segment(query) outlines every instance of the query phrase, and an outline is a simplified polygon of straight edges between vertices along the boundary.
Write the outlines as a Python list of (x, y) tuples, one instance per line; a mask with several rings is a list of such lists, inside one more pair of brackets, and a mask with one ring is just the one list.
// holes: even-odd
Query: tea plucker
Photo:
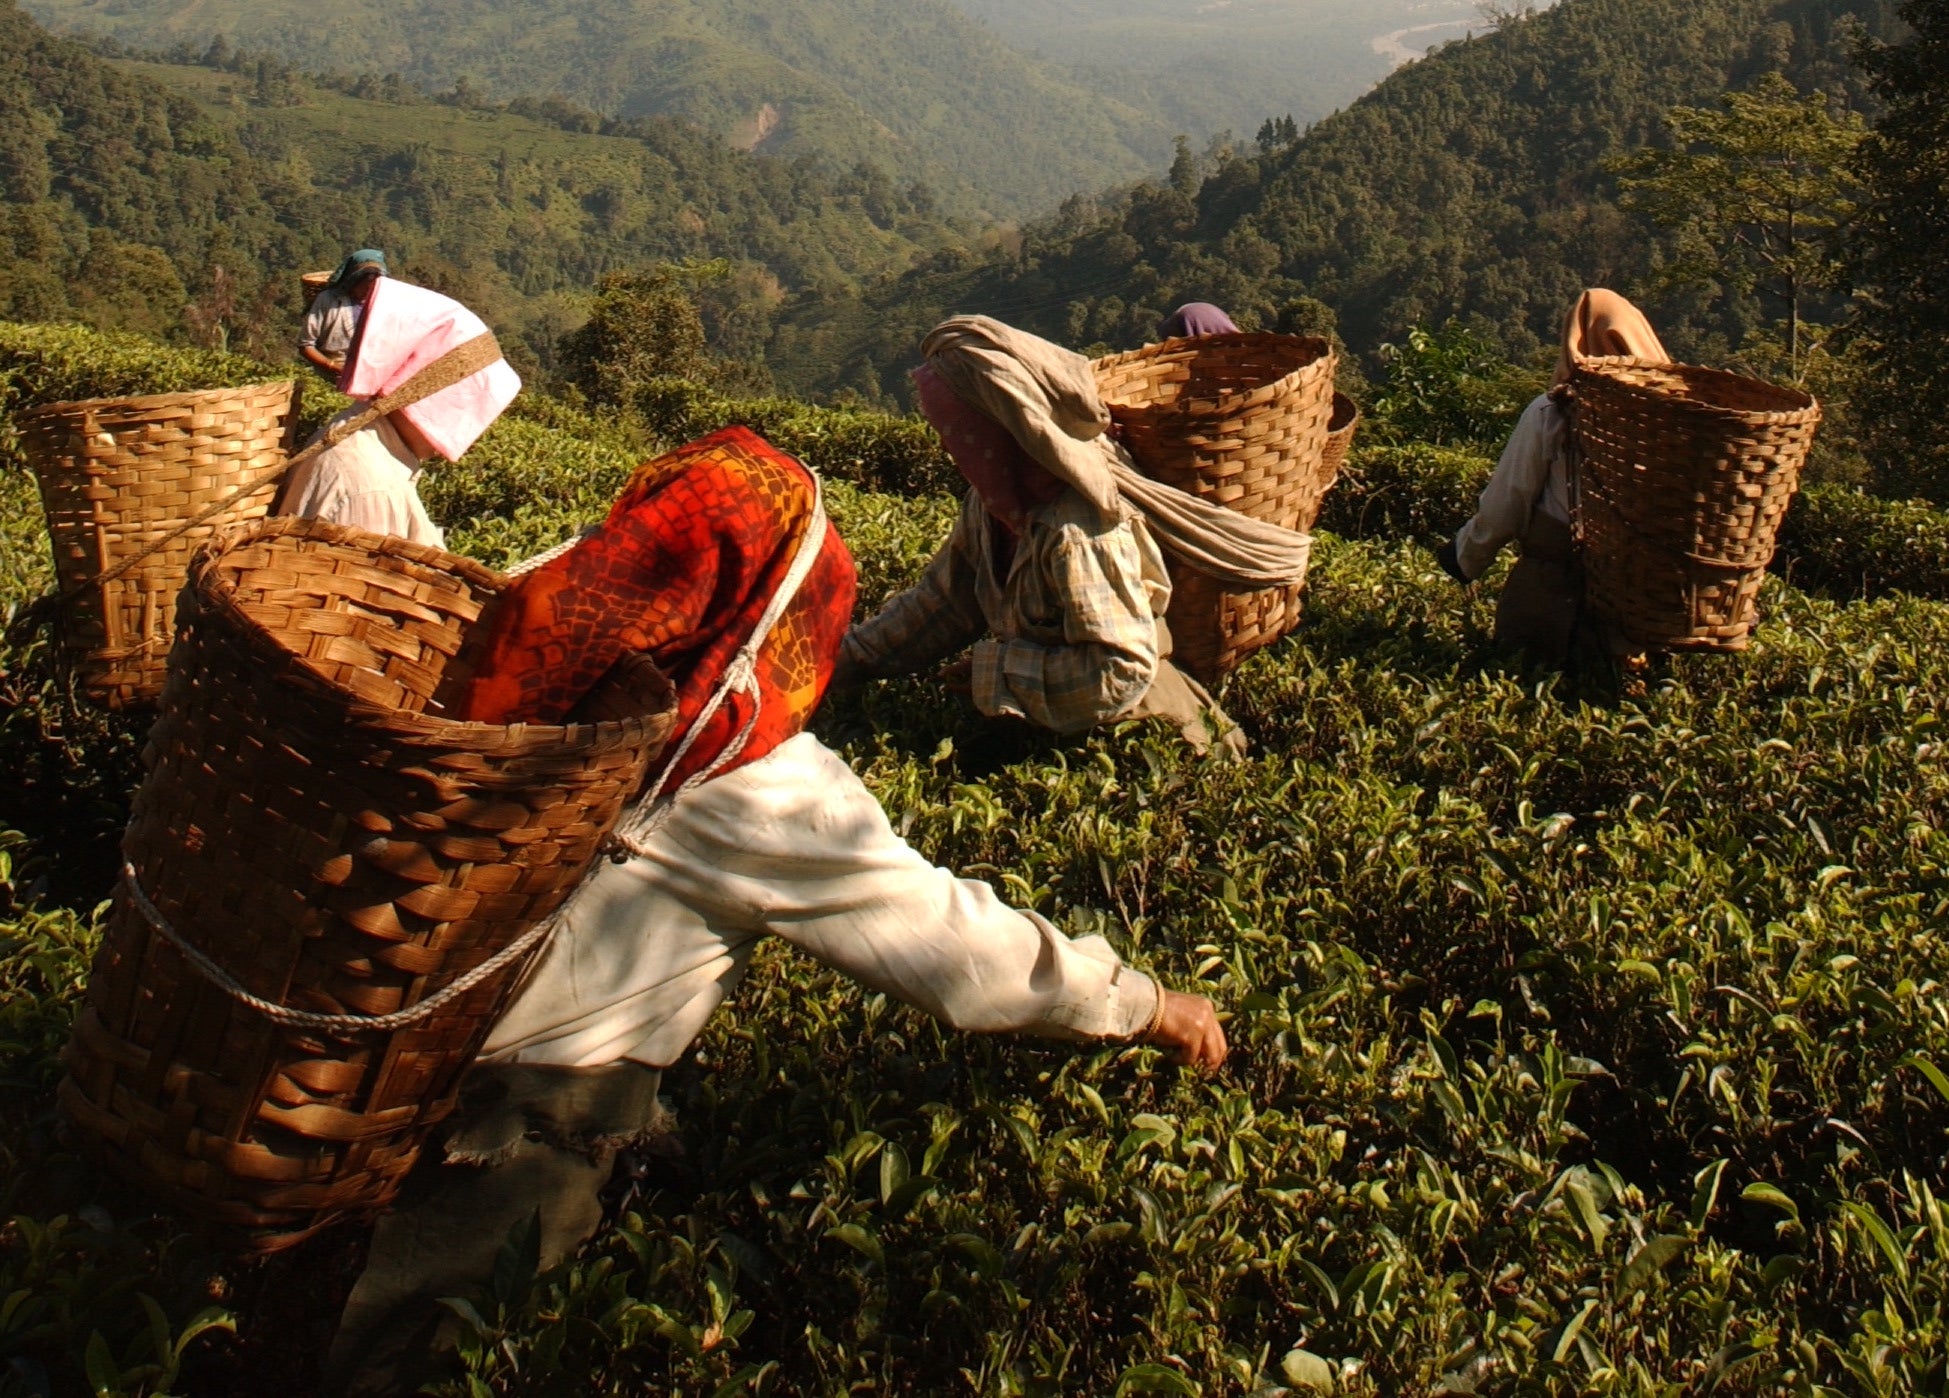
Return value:
[(386, 254), (380, 249), (362, 249), (349, 254), (306, 309), (298, 345), (299, 356), (333, 381), (342, 373), (366, 302), (378, 278), (387, 274)]
[[(274, 512), (324, 520), (440, 547), (445, 536), (426, 510), (416, 487), (424, 462), (437, 458), (457, 462), (521, 390), (521, 379), (501, 356), (486, 325), (464, 305), (439, 293), (381, 274), (365, 283), (365, 304), (339, 385), (355, 402), (322, 428), (311, 444), (343, 438), (294, 466), (282, 486)], [(457, 380), (355, 429), (373, 401), (411, 392), (430, 378)]]
[(1572, 420), (1565, 398), (1575, 363), (1582, 359), (1621, 356), (1667, 363), (1670, 358), (1651, 324), (1637, 307), (1614, 291), (1586, 290), (1569, 312), (1551, 388), (1528, 405), (1509, 440), (1471, 518), (1436, 555), (1445, 572), (1465, 585), (1481, 578), (1504, 546), (1518, 541), (1522, 552), (1503, 587), (1496, 612), (1495, 637), (1500, 645), (1558, 664), (1569, 656), (1578, 636), (1584, 589), (1573, 537)]
[(898, 595), (846, 637), (842, 681), (890, 677), (934, 665), (971, 645), (969, 656), (942, 673), (986, 715), (1017, 717), (1063, 734), (1128, 719), (1163, 718), (1200, 751), (1216, 740), (1229, 752), (1243, 752), (1243, 736), (1205, 689), (1171, 663), (1172, 638), (1163, 620), (1172, 594), (1166, 550), (1231, 587), (1257, 588), (1303, 578), (1310, 538), (1218, 507), (1143, 476), (1114, 435), (1089, 362), (1081, 356), (985, 317), (958, 317), (937, 327), (923, 342), (924, 363), (915, 375), (922, 410), (970, 487), (949, 538), (916, 585)]
[(654, 785), (623, 822), (621, 863), (604, 862), (575, 897), (470, 1074), (443, 1159), (431, 1151), (394, 1212), (378, 1223), (367, 1269), (349, 1301), (332, 1355), (333, 1385), (359, 1394), (399, 1392), (440, 1321), (437, 1300), (483, 1282), (507, 1233), (539, 1208), (545, 1262), (562, 1257), (593, 1231), (617, 1147), (655, 1128), (660, 1070), (680, 1059), (742, 976), (760, 940), (769, 934), (957, 1029), (1085, 1042), (1141, 1039), (1171, 1048), (1181, 1061), (1214, 1067), (1226, 1057), (1225, 1036), (1208, 1001), (1163, 990), (1096, 937), (1070, 939), (1037, 914), (1010, 910), (987, 885), (933, 866), (904, 842), (851, 768), (804, 729), (830, 680), (854, 601), (853, 561), (824, 516), (806, 468), (745, 429), (734, 427), (643, 467), (600, 527), (568, 553), (518, 581), (496, 618), (460, 715), (492, 723), (567, 719), (624, 651), (647, 651), (676, 685), (679, 719)]

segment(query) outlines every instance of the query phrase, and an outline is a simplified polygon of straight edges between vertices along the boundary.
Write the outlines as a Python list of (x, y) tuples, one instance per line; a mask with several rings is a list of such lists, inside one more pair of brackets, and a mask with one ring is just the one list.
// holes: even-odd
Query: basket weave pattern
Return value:
[(23, 414), (17, 423), (24, 447), (35, 468), (53, 547), (58, 589), (69, 599), (62, 616), (62, 647), (87, 696), (114, 711), (153, 703), (163, 686), (176, 602), (196, 550), (220, 528), (266, 515), (273, 495), (266, 489), (178, 536), (114, 578), (98, 580), (255, 476), (274, 471), (283, 460), (295, 386), (290, 380), (248, 387), (50, 404)]
[[(1317, 513), (1327, 485), (1321, 466), (1334, 410), (1334, 353), (1325, 339), (1243, 332), (1167, 342), (1095, 362), (1098, 389), (1133, 457), (1146, 473), (1167, 484), (1284, 528), (1303, 529)], [(1212, 579), (1170, 560), (1174, 594), (1167, 620), (1176, 642), (1176, 663), (1200, 680), (1214, 685), (1251, 653), (1282, 638), (1299, 620), (1300, 585), (1240, 593), (1228, 592)]]
[[(617, 666), (592, 707), (619, 717), (565, 726), (461, 724), (428, 711), (465, 664), (464, 644), (505, 581), (488, 570), (435, 549), (319, 522), (277, 518), (228, 532), (197, 562), (124, 851), (143, 889), (178, 932), (253, 994), (297, 1011), (371, 1017), (411, 1009), (515, 942), (571, 895), (667, 739), (675, 718), (671, 687), (645, 656)], [(114, 1166), (204, 1219), (246, 1230), (248, 1246), (268, 1251), (388, 1203), (431, 1127), (451, 1110), (459, 1081), (525, 967), (517, 963), (408, 1026), (392, 1030), (284, 1028), (226, 993), (153, 928), (121, 888), (67, 1055), (62, 1107)]]
[(1746, 645), (1757, 618), (1756, 598), (1819, 422), (1820, 406), (1807, 394), (1716, 370), (1620, 359), (1581, 361), (1572, 377), (1581, 469), (1580, 504), (1589, 601), (1636, 645), (1673, 650), (1739, 650)]

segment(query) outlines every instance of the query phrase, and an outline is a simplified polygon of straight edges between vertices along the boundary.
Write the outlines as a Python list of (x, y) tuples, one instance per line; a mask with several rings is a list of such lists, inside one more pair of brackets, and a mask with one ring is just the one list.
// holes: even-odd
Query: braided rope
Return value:
[(539, 569), (564, 556), (576, 548), (594, 527), (582, 531), (547, 550), (512, 566), (506, 570), (505, 577), (517, 578)]
[(560, 912), (544, 920), (487, 961), (414, 1006), (382, 1016), (328, 1015), (296, 1010), (253, 994), (206, 954), (187, 941), (146, 894), (132, 864), (125, 862), (121, 873), (134, 904), (151, 927), (175, 947), (201, 973), (227, 995), (280, 1026), (336, 1032), (387, 1032), (415, 1025), (513, 964), (550, 934), (561, 918)]

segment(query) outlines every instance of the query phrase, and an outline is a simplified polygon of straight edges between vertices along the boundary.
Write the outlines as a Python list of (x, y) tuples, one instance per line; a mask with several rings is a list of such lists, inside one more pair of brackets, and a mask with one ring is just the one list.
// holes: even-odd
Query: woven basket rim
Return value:
[[(1725, 370), (1679, 362), (1625, 357), (1580, 358), (1573, 367), (1573, 383), (1586, 376), (1602, 381), (1608, 388), (1696, 412), (1747, 422), (1771, 425), (1793, 425), (1821, 416), (1821, 406), (1816, 396), (1801, 390)], [(1798, 406), (1773, 409), (1732, 407), (1700, 398), (1689, 392), (1675, 393), (1632, 381), (1623, 375), (1633, 370), (1672, 373), (1719, 382), (1756, 386)]]
[(25, 427), (36, 419), (107, 407), (158, 407), (185, 406), (219, 397), (248, 394), (268, 390), (296, 388), (295, 378), (258, 381), (247, 385), (178, 391), (160, 394), (132, 395), (53, 402), (21, 410), (17, 416), (18, 425)]
[(1333, 397), (1333, 404), (1328, 424), (1328, 435), (1333, 436), (1351, 429), (1360, 421), (1363, 415), (1357, 403), (1344, 393), (1336, 390)]
[(1301, 376), (1337, 361), (1331, 341), (1323, 337), (1240, 331), (1205, 336), (1178, 337), (1095, 360), (1091, 365), (1099, 381), (1104, 373), (1130, 365), (1181, 354), (1188, 359), (1220, 349), (1285, 346), (1306, 347), (1311, 353), (1284, 373), (1253, 388), (1221, 396), (1179, 400), (1169, 404), (1105, 404), (1113, 411), (1141, 411), (1190, 416), (1216, 416), (1232, 414), (1274, 399), (1292, 386)]
[(189, 584), (202, 604), (222, 614), (252, 648), (279, 662), (286, 677), (305, 682), (363, 726), (384, 728), (392, 738), (464, 748), (470, 739), (515, 732), (538, 748), (607, 745), (674, 724), (678, 712), (674, 685), (645, 653), (627, 653), (622, 661), (647, 666), (661, 690), (662, 706), (638, 717), (563, 724), (496, 724), (453, 719), (385, 707), (357, 697), (277, 639), (265, 625), (244, 613), (235, 598), (235, 586), (217, 566), (225, 554), (254, 543), (293, 538), (402, 559), (447, 572), (492, 592), (504, 591), (510, 580), (477, 561), (434, 547), (321, 520), (276, 516), (226, 528), (204, 545), (190, 565)]

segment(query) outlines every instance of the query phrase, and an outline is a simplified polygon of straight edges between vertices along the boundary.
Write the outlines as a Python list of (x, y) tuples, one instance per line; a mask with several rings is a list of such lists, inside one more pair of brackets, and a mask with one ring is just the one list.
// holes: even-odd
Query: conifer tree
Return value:
[(1868, 383), (1862, 395), (1872, 451), (1885, 486), (1949, 502), (1949, 337), (1943, 330), (1949, 319), (1949, 0), (1908, 0), (1900, 12), (1913, 31), (1903, 42), (1871, 48), (1864, 57), (1886, 109), (1859, 154), (1858, 168), (1865, 192), (1854, 248), (1854, 268), (1864, 290), (1862, 320)]

